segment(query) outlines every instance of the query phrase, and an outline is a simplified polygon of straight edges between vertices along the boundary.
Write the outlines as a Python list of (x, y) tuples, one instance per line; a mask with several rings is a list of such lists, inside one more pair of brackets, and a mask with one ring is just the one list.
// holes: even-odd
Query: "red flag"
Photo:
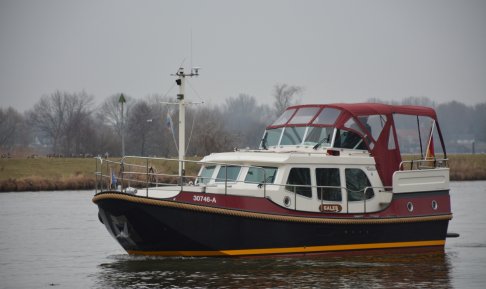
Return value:
[(433, 136), (431, 136), (427, 145), (426, 155), (425, 158), (427, 160), (436, 158), (435, 157), (434, 147)]

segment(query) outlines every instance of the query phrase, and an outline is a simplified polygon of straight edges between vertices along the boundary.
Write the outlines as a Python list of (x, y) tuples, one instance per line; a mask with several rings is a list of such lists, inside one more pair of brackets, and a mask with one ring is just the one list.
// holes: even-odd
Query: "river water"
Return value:
[(226, 258), (160, 258), (128, 256), (108, 233), (97, 217), (97, 207), (91, 202), (92, 192), (84, 191), (5, 193), (0, 195), (0, 288), (208, 288), (486, 288), (486, 182), (451, 182), (451, 193), (454, 216), (448, 231), (460, 233), (460, 238), (447, 240), (445, 254), (397, 255), (295, 258), (232, 259)]

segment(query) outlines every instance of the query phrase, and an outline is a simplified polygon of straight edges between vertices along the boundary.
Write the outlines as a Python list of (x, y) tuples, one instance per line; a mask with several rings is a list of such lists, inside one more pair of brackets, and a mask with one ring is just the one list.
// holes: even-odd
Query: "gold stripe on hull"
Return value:
[(290, 254), (322, 253), (331, 252), (363, 250), (378, 249), (393, 249), (417, 247), (445, 246), (445, 240), (432, 240), (430, 241), (395, 242), (387, 243), (355, 244), (345, 245), (332, 245), (320, 246), (300, 247), (278, 248), (252, 249), (231, 250), (211, 251), (140, 251), (128, 250), (127, 253), (134, 255), (170, 256), (233, 256), (267, 255)]

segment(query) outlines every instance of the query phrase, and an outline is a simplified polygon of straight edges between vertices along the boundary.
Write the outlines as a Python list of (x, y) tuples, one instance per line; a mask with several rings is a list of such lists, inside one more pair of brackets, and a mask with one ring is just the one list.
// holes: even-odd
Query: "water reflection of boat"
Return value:
[[(287, 254), (310, 254), (380, 250), (443, 250), (449, 221), (452, 217), (449, 195), (449, 173), (447, 157), (436, 115), (431, 108), (412, 106), (396, 106), (380, 104), (328, 104), (324, 105), (303, 105), (290, 107), (273, 123), (266, 130), (259, 149), (210, 154), (198, 162), (185, 160), (183, 155), (175, 160), (158, 158), (126, 157), (117, 162), (99, 160), (97, 172), (98, 191), (92, 200), (98, 205), (100, 219), (109, 231), (129, 254), (176, 256), (241, 256)], [(198, 176), (185, 176), (185, 165), (201, 165)], [(116, 172), (119, 189), (106, 188), (107, 179), (113, 180)], [(169, 162), (179, 162), (179, 170), (177, 174), (168, 170)], [(182, 85), (184, 75), (179, 75)], [(403, 159), (404, 152), (410, 155)]]
[(243, 259), (235, 258), (231, 259), (209, 258), (156, 258), (141, 256), (116, 256), (110, 261), (99, 266), (96, 275), (100, 288), (141, 287), (153, 287), (164, 288), (168, 287), (187, 288), (199, 287), (212, 288), (317, 288), (325, 287), (340, 288), (453, 288), (452, 282), (450, 258), (447, 254), (391, 254), (337, 257), (323, 256), (311, 258), (263, 258)]

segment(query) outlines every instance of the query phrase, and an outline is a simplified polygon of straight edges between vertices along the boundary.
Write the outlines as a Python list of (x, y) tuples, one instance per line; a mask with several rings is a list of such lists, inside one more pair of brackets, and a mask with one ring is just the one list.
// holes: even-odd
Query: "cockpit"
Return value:
[(260, 149), (281, 148), (290, 146), (303, 147), (311, 147), (315, 149), (322, 148), (342, 148), (360, 150), (371, 150), (374, 145), (373, 137), (378, 138), (386, 122), (386, 115), (369, 115), (361, 116), (356, 118), (347, 114), (339, 108), (324, 106), (302, 106), (300, 107), (292, 107), (288, 109), (273, 123), (267, 128), (260, 144)]

